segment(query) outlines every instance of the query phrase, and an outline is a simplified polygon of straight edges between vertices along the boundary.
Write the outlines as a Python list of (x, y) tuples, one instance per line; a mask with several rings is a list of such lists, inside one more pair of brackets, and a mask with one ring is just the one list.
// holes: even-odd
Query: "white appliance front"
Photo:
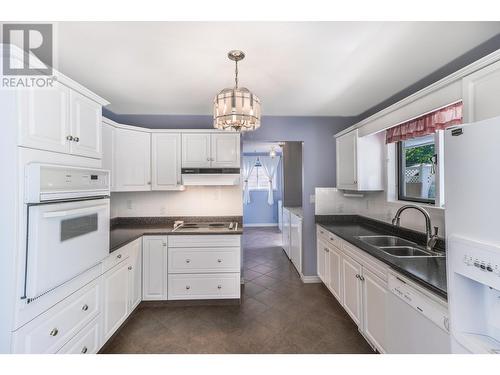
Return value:
[(28, 205), (28, 233), (25, 290), (25, 297), (28, 302), (86, 271), (104, 259), (109, 254), (109, 233), (110, 205), (108, 197), (95, 199), (33, 205)]
[(454, 352), (485, 353), (500, 353), (500, 232), (498, 224), (498, 218), (500, 211), (500, 165), (498, 156), (500, 133), (500, 117), (471, 124), (454, 127), (445, 131), (445, 183), (447, 251), (448, 297), (450, 315), (452, 346)]

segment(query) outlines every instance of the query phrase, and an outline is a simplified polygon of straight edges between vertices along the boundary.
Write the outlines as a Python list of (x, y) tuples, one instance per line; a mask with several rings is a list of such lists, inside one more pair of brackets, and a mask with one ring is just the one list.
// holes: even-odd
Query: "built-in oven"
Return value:
[(110, 214), (109, 191), (109, 172), (104, 170), (93, 170), (83, 168), (41, 164), (29, 164), (25, 170), (26, 185), (27, 235), (26, 248), (25, 297), (28, 302), (74, 278), (102, 261), (109, 252), (109, 226)]

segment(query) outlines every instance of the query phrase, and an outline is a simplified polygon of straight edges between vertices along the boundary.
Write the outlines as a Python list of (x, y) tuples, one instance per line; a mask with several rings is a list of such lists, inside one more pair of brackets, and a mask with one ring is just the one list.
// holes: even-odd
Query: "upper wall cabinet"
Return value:
[(357, 129), (336, 138), (336, 158), (337, 188), (340, 189), (360, 191), (379, 191), (384, 189), (383, 173), (384, 136), (383, 132), (362, 137), (359, 137)]
[(152, 136), (152, 152), (151, 156), (152, 168), (152, 190), (177, 190), (181, 184), (181, 133), (154, 133)]
[(500, 107), (498, 104), (498, 99), (500, 96), (500, 61), (488, 66), (463, 78), (463, 122), (467, 123), (479, 121), (490, 118), (500, 116)]
[(18, 93), (19, 116), (19, 145), (27, 147), (94, 158), (101, 159), (101, 124), (102, 108), (101, 104), (63, 84), (56, 82), (53, 88), (34, 90), (23, 90)]
[(182, 135), (182, 168), (240, 168), (240, 137), (239, 133), (187, 133)]
[(114, 191), (144, 191), (151, 190), (151, 134), (147, 132), (131, 130), (119, 128), (114, 128), (114, 156), (113, 169)]

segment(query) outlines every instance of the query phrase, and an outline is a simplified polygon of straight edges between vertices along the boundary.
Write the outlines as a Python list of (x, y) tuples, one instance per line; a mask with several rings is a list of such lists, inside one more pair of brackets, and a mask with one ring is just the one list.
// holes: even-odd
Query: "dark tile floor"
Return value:
[(280, 247), (281, 235), (276, 229), (266, 228), (246, 228), (243, 236), (245, 285), (242, 289), (241, 305), (225, 306), (154, 306), (141, 305), (112, 341), (105, 348), (104, 353), (372, 353), (371, 349), (340, 305), (322, 284), (303, 284), (294, 268)]

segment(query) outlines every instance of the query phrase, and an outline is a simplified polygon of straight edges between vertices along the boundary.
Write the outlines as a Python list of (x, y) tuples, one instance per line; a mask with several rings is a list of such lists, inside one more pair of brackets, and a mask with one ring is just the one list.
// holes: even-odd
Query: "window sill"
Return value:
[(433, 204), (428, 204), (420, 202), (407, 201), (399, 200), (387, 200), (387, 203), (391, 204), (400, 205), (413, 205), (426, 209), (432, 209), (439, 210), (444, 212), (445, 208), (444, 206), (437, 206)]

